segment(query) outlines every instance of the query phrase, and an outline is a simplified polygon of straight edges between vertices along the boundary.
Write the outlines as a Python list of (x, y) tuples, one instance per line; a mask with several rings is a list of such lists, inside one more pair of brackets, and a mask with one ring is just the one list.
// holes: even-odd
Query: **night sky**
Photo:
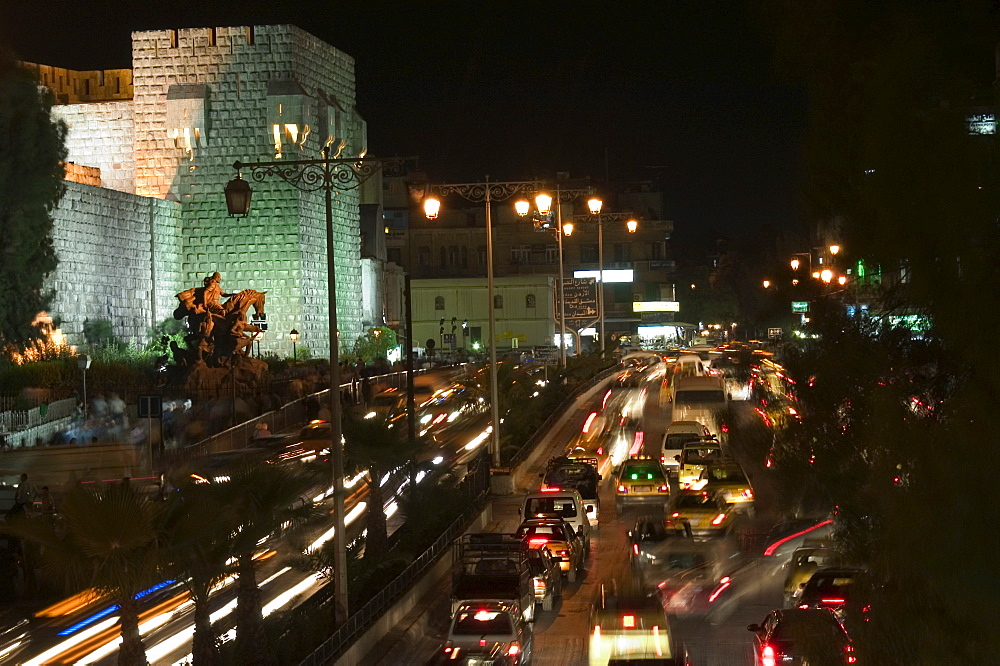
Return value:
[(563, 172), (602, 179), (659, 179), (668, 193), (667, 213), (681, 234), (741, 233), (801, 226), (797, 193), (801, 170), (800, 143), (806, 110), (802, 93), (773, 73), (768, 33), (748, 3), (676, 1), (598, 3), (314, 2), (159, 2), (11, 0), (4, 5), (0, 35), (21, 59), (76, 69), (129, 68), (131, 30), (283, 23), (293, 23), (356, 58), (359, 108), (368, 122), (370, 151), (377, 155), (420, 155), (422, 167), (433, 180), (523, 179)]

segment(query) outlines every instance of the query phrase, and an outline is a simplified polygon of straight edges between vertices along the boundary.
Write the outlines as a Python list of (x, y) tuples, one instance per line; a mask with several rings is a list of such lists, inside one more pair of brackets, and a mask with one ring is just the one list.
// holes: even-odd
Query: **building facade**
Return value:
[[(56, 213), (55, 244), (61, 263), (51, 281), (57, 295), (52, 309), (72, 342), (79, 342), (84, 319), (110, 319), (117, 335), (129, 341), (146, 340), (149, 328), (170, 317), (179, 291), (197, 285), (214, 270), (222, 273), (224, 292), (248, 288), (267, 292), (268, 332), (261, 349), (290, 354), (289, 330), (298, 329), (302, 343), (322, 354), (329, 341), (324, 193), (302, 191), (274, 177), (253, 184), (252, 213), (246, 218), (229, 218), (222, 192), (234, 173), (232, 163), (317, 158), (326, 144), (344, 158), (366, 153), (367, 128), (355, 106), (354, 59), (293, 25), (143, 31), (132, 33), (132, 69), (79, 72), (41, 65), (29, 65), (56, 96), (54, 115), (66, 121), (70, 186)], [(354, 340), (366, 326), (380, 325), (385, 316), (380, 272), (385, 266), (385, 254), (369, 253), (363, 263), (359, 208), (362, 188), (334, 193), (335, 255), (338, 289), (338, 324), (342, 340)], [(381, 187), (363, 190), (378, 197)]]

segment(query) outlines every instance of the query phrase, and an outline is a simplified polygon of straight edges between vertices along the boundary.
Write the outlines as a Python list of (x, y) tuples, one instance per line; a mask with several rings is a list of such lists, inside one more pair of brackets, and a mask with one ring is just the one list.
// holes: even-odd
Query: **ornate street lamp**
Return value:
[(330, 422), (335, 531), (333, 539), (336, 556), (334, 571), (335, 609), (337, 622), (345, 622), (348, 612), (348, 585), (346, 555), (344, 456), (342, 441), (339, 358), (336, 304), (337, 300), (335, 266), (332, 195), (335, 190), (345, 191), (357, 188), (375, 174), (387, 167), (401, 174), (405, 158), (382, 159), (348, 158), (331, 157), (330, 146), (324, 146), (321, 159), (277, 161), (249, 163), (235, 162), (236, 177), (228, 183), (225, 189), (227, 205), (230, 215), (249, 215), (252, 188), (242, 179), (241, 170), (247, 168), (255, 182), (263, 182), (273, 175), (302, 192), (322, 191), (325, 196), (325, 206), (329, 332), (330, 378), (329, 408), (331, 415)]
[(291, 329), (289, 336), (293, 344), (293, 361), (297, 361), (297, 351), (296, 347), (297, 341), (299, 337), (299, 332), (295, 329)]

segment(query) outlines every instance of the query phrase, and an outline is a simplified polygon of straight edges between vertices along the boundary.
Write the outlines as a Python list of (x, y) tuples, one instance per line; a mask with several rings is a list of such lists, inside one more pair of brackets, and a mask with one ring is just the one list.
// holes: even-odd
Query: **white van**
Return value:
[(584, 554), (589, 553), (591, 531), (592, 527), (587, 514), (585, 503), (579, 492), (573, 489), (551, 489), (530, 493), (525, 496), (519, 512), (523, 519), (535, 518), (541, 515), (555, 515), (561, 518), (579, 534), (584, 545)]
[(676, 474), (680, 464), (679, 459), (682, 453), (685, 443), (702, 440), (711, 437), (711, 432), (705, 425), (696, 421), (674, 421), (666, 428), (661, 444), (661, 461), (669, 473)]
[(684, 377), (676, 380), (671, 387), (672, 395), (672, 421), (693, 421), (706, 425), (715, 437), (725, 438), (716, 415), (728, 407), (728, 398), (723, 378), (714, 376), (702, 376), (700, 377)]

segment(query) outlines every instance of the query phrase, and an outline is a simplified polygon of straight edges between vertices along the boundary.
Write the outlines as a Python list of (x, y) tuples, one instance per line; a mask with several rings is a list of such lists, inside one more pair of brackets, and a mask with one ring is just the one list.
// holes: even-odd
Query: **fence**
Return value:
[[(483, 453), (463, 481), (470, 493), (472, 500), (468, 509), (447, 528), (436, 541), (374, 597), (353, 614), (323, 643), (301, 662), (299, 666), (312, 666), (329, 663), (335, 659), (396, 602), (444, 552), (448, 551), (456, 538), (463, 533), (469, 522), (482, 510), (489, 482), (489, 466)], [(315, 609), (320, 611), (334, 601), (331, 596)]]
[(76, 408), (76, 401), (71, 398), (52, 402), (48, 404), (41, 404), (28, 410), (11, 410), (0, 412), (0, 436), (5, 435), (9, 445), (17, 445), (28, 446), (35, 444), (35, 438), (41, 436), (45, 439), (52, 434), (45, 426), (58, 421), (61, 422), (72, 417)]
[[(290, 402), (277, 409), (225, 430), (184, 448), (183, 456), (195, 456), (244, 448), (250, 445), (258, 423), (266, 423), (270, 432), (275, 433), (282, 432), (305, 424), (309, 418), (312, 404), (322, 405), (327, 403), (330, 388)], [(364, 378), (375, 384), (387, 388), (406, 389), (406, 372), (395, 372)], [(341, 392), (352, 394), (360, 388), (361, 379), (356, 383), (345, 383), (340, 385)], [(427, 370), (415, 370), (414, 375), (425, 374)]]

